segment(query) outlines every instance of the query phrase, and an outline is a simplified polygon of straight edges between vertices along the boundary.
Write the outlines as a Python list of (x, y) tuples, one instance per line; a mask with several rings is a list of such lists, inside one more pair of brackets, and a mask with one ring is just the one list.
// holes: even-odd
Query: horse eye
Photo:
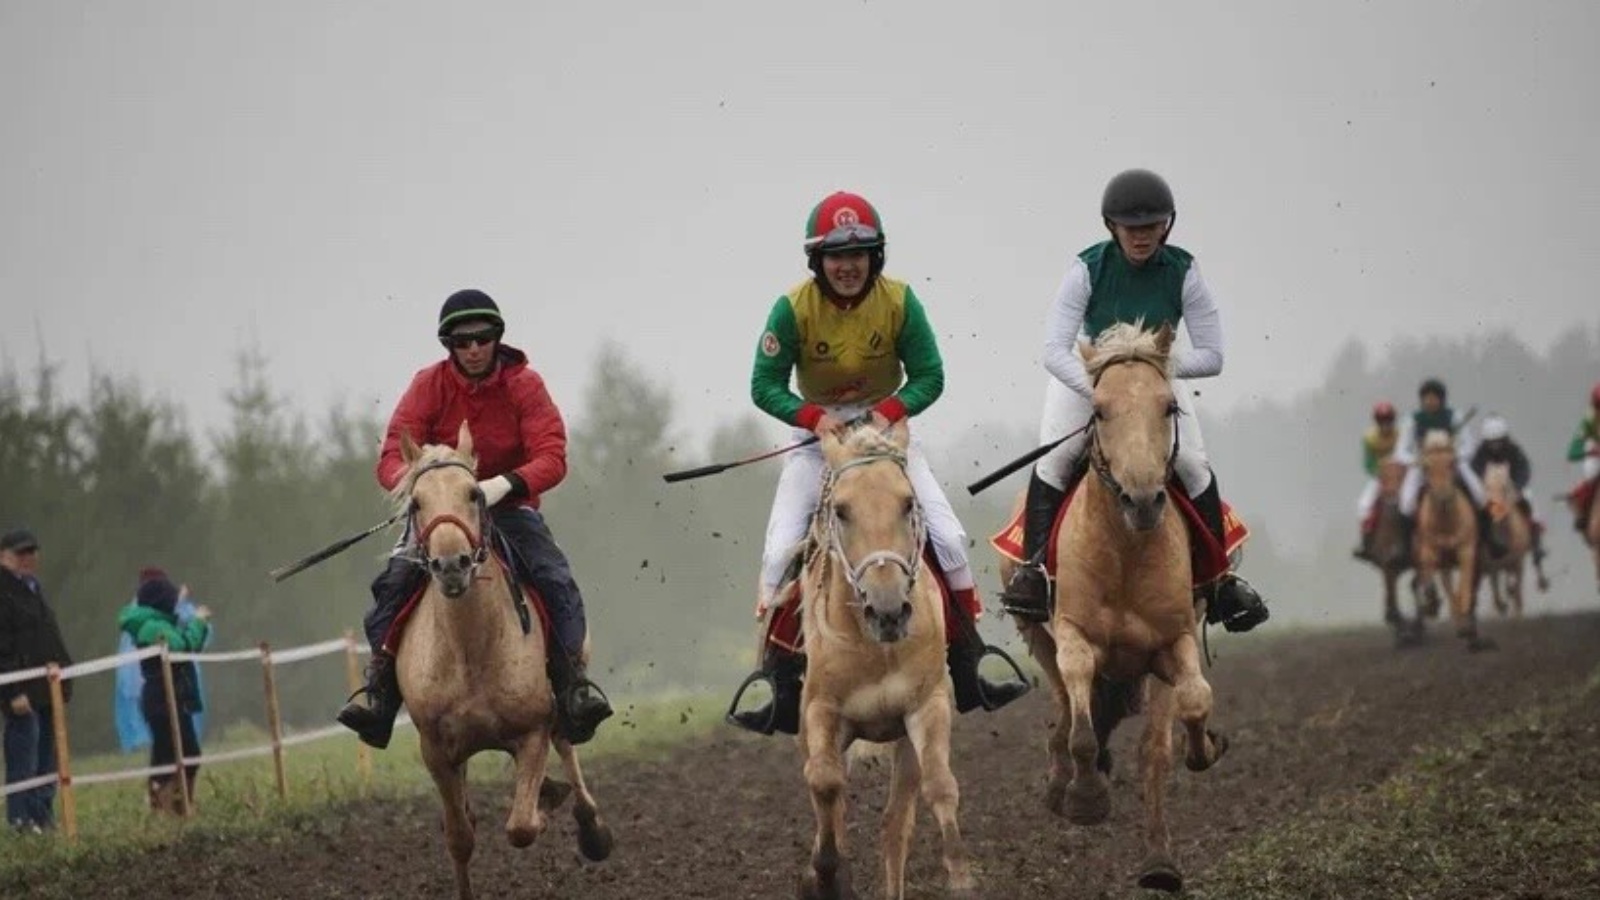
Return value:
[(410, 512), (414, 514), (420, 510), (420, 501), (413, 497), (410, 501), (408, 508)]
[(849, 510), (847, 506), (841, 504), (835, 507), (835, 514), (841, 523), (848, 523), (850, 519)]
[(1105, 421), (1106, 418), (1104, 409), (1097, 404), (1093, 409), (1093, 419), (1097, 421)]
[(912, 514), (914, 507), (915, 497), (909, 496), (904, 499), (902, 512), (903, 516), (909, 516)]
[(483, 503), (486, 499), (482, 490), (475, 486), (469, 491), (469, 500), (474, 503)]

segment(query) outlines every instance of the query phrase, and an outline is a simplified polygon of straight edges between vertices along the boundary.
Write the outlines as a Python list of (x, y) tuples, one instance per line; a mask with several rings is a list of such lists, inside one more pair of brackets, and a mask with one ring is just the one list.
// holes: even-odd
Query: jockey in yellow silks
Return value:
[[(921, 413), (940, 397), (945, 383), (942, 358), (922, 304), (908, 284), (883, 275), (886, 241), (878, 211), (859, 195), (838, 191), (818, 203), (807, 221), (804, 249), (813, 276), (793, 287), (774, 303), (756, 348), (751, 381), (752, 400), (763, 411), (795, 428), (797, 439), (839, 431), (850, 423), (864, 420), (881, 429)], [(815, 442), (787, 454), (767, 527), (760, 583), (759, 613), (774, 601), (818, 503), (826, 463)], [(925, 517), (930, 543), (956, 606), (971, 616), (980, 609), (967, 552), (967, 536), (913, 434), (905, 467)], [(773, 705), (729, 716), (733, 723), (761, 733), (796, 731), (804, 657), (770, 640), (764, 648), (761, 672), (773, 684)], [(974, 627), (954, 629), (948, 657), (958, 710), (999, 708), (1027, 691), (1023, 683), (992, 684), (978, 676), (978, 662), (986, 650)]]
[[(1175, 377), (1182, 380), (1219, 375), (1223, 361), (1221, 318), (1191, 254), (1167, 242), (1175, 217), (1175, 204), (1168, 183), (1151, 171), (1136, 169), (1120, 173), (1109, 182), (1102, 199), (1102, 218), (1113, 239), (1092, 246), (1073, 258), (1047, 318), (1044, 363), (1049, 373), (1040, 433), (1041, 443), (1050, 443), (1086, 425), (1091, 420), (1093, 387), (1077, 348), (1081, 336), (1092, 340), (1117, 323), (1138, 323), (1146, 329), (1183, 325), (1193, 346), (1175, 355)], [(1081, 434), (1063, 442), (1035, 465), (1027, 492), (1024, 521), (1024, 559), (1002, 597), (1006, 611), (1026, 621), (1046, 621), (1049, 615), (1044, 557), (1055, 517), (1083, 472), (1087, 441)], [(1179, 406), (1177, 451), (1173, 469), (1200, 516), (1220, 545), (1227, 546), (1226, 524), (1216, 480), (1208, 462), (1189, 390), (1175, 390)], [(1249, 630), (1268, 619), (1269, 610), (1257, 591), (1231, 571), (1206, 587), (1208, 620), (1236, 632)]]

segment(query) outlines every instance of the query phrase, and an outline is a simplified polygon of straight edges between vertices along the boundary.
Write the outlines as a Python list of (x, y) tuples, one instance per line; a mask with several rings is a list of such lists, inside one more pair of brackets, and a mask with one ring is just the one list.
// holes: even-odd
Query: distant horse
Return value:
[(1600, 586), (1600, 502), (1591, 502), (1587, 527), (1585, 534), (1585, 538), (1593, 553), (1596, 572), (1597, 586)]
[[(1143, 888), (1180, 891), (1183, 877), (1172, 857), (1165, 807), (1166, 784), (1172, 763), (1174, 721), (1181, 721), (1187, 736), (1185, 763), (1193, 772), (1208, 769), (1222, 757), (1228, 741), (1206, 728), (1212, 709), (1212, 690), (1200, 670), (1189, 531), (1167, 494), (1177, 447), (1177, 408), (1171, 376), (1172, 328), (1149, 334), (1134, 326), (1116, 325), (1081, 350), (1094, 385), (1089, 461), (1095, 477), (1083, 479), (1056, 537), (1055, 609), (1049, 623), (1017, 623), (1055, 692), (1059, 716), (1049, 741), (1050, 765), (1046, 807), (1078, 824), (1097, 824), (1109, 816), (1109, 755), (1103, 748), (1118, 720), (1142, 707), (1147, 717), (1142, 744), (1146, 856), (1138, 879)], [(1013, 562), (1001, 563), (1001, 579), (1009, 581)]]
[(1480, 542), (1478, 577), (1489, 582), (1495, 607), (1500, 614), (1521, 617), (1523, 610), (1524, 567), (1532, 547), (1532, 524), (1521, 510), (1520, 495), (1511, 478), (1509, 464), (1493, 463), (1486, 467), (1483, 480), (1491, 508), (1491, 528), (1504, 552), (1497, 554), (1490, 552), (1488, 540)]
[(825, 436), (821, 447), (828, 466), (816, 515), (813, 519), (801, 583), (807, 670), (802, 692), (798, 739), (817, 826), (810, 866), (801, 879), (801, 898), (845, 898), (853, 896), (845, 844), (846, 767), (844, 753), (855, 740), (894, 744), (890, 791), (883, 822), (881, 850), (885, 896), (897, 900), (905, 896), (905, 865), (913, 832), (919, 787), (941, 830), (944, 865), (952, 895), (971, 895), (975, 883), (957, 822), (959, 788), (950, 767), (950, 730), (954, 710), (946, 677), (944, 604), (922, 554), (926, 534), (921, 511), (905, 469), (908, 431), (901, 422), (886, 437), (872, 428), (856, 428), (843, 439)]
[(402, 456), (410, 469), (393, 493), (419, 543), (431, 579), (407, 623), (397, 652), (397, 674), (402, 695), (420, 735), (422, 756), (443, 802), (445, 835), (461, 900), (472, 898), (468, 866), (475, 844), (475, 816), (470, 812), (465, 780), (468, 758), (484, 750), (502, 750), (515, 758), (515, 793), (506, 827), (507, 840), (515, 847), (528, 847), (546, 828), (545, 810), (559, 804), (565, 789), (545, 782), (548, 749), (554, 744), (571, 784), (581, 852), (592, 861), (608, 857), (614, 841), (586, 785), (574, 748), (555, 734), (554, 698), (546, 673), (546, 644), (539, 626), (525, 634), (511, 592), (507, 569), (494, 552), (484, 497), (477, 486), (471, 432), (463, 422), (455, 449), (433, 444), (419, 449), (409, 436), (402, 436)]
[(1408, 646), (1417, 643), (1424, 635), (1424, 619), (1437, 612), (1437, 602), (1431, 603), (1417, 590), (1419, 586), (1413, 581), (1415, 617), (1407, 620), (1400, 609), (1397, 589), (1400, 576), (1411, 567), (1411, 554), (1408, 546), (1404, 517), (1400, 509), (1400, 493), (1406, 470), (1405, 463), (1390, 457), (1379, 464), (1378, 473), (1379, 494), (1375, 511), (1375, 522), (1370, 539), (1370, 551), (1366, 558), (1379, 570), (1383, 580), (1384, 621), (1394, 629), (1397, 646)]
[(1479, 535), (1475, 512), (1468, 496), (1458, 484), (1453, 441), (1448, 432), (1432, 431), (1427, 434), (1423, 446), (1425, 485), (1417, 513), (1415, 558), (1418, 580), (1429, 588), (1437, 582), (1451, 599), (1451, 612), (1457, 634), (1471, 651), (1493, 649), (1493, 642), (1479, 636), (1475, 612)]

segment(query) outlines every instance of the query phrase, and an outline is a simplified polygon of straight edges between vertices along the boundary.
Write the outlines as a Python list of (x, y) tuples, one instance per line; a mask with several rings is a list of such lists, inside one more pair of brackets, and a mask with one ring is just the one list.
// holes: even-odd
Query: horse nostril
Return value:
[(464, 553), (459, 555), (457, 559), (459, 568), (464, 569), (471, 567), (471, 559), (470, 555)]
[(1167, 493), (1164, 489), (1157, 492), (1157, 493), (1153, 501), (1154, 506), (1158, 508), (1162, 506), (1167, 500)]
[(900, 612), (900, 617), (902, 621), (909, 619), (912, 612), (912, 604), (908, 601), (903, 603)]
[(1132, 496), (1125, 491), (1119, 493), (1119, 504), (1125, 508), (1132, 508), (1136, 505)]

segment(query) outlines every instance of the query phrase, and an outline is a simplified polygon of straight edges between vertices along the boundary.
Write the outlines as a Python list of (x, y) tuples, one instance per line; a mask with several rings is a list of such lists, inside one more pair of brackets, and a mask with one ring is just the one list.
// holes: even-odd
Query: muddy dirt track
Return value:
[[(1175, 854), (1194, 892), (1205, 895), (1206, 863), (1230, 845), (1332, 794), (1359, 790), (1399, 770), (1425, 746), (1446, 744), (1518, 707), (1561, 697), (1600, 664), (1600, 614), (1489, 624), (1500, 651), (1469, 656), (1450, 638), (1437, 636), (1423, 648), (1397, 654), (1381, 631), (1232, 641), (1209, 675), (1217, 691), (1216, 725), (1232, 738), (1232, 749), (1217, 769), (1197, 776), (1178, 767), (1170, 796)], [(749, 737), (729, 730), (656, 762), (595, 762), (591, 780), (618, 840), (617, 853), (604, 865), (583, 864), (576, 853), (572, 820), (563, 810), (534, 848), (514, 852), (502, 839), (507, 792), (479, 788), (475, 798), (482, 826), (472, 874), (482, 898), (764, 898), (793, 896), (795, 878), (807, 856), (812, 821), (792, 742)], [(1137, 722), (1117, 734), (1112, 819), (1090, 830), (1053, 818), (1041, 805), (1044, 735), (1051, 716), (1046, 692), (1041, 690), (997, 715), (965, 715), (956, 729), (955, 768), (962, 787), (961, 819), (985, 898), (1086, 898), (1140, 896), (1129, 876), (1141, 858), (1138, 790), (1132, 779)], [(107, 872), (73, 886), (76, 896), (230, 898), (454, 897), (433, 798), (344, 808), (311, 832), (265, 845), (182, 847), (161, 852), (130, 871)], [(882, 773), (857, 773), (851, 816), (855, 880), (864, 897), (877, 896), (876, 824), (884, 793)], [(910, 864), (911, 897), (943, 897), (934, 828), (923, 810)]]

